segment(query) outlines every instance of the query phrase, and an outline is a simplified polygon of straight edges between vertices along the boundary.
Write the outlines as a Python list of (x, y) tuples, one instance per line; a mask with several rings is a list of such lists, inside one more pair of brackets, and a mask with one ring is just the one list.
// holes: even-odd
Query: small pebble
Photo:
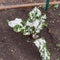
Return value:
[(14, 54), (16, 52), (13, 50), (10, 51)]
[(0, 60), (3, 60), (3, 58), (0, 58)]
[(56, 59), (54, 60), (60, 60), (58, 59), (60, 58)]
[(49, 29), (49, 33), (51, 33), (51, 29)]
[(60, 21), (56, 20), (58, 21), (55, 21), (59, 23)]
[(54, 23), (54, 21), (51, 22)]

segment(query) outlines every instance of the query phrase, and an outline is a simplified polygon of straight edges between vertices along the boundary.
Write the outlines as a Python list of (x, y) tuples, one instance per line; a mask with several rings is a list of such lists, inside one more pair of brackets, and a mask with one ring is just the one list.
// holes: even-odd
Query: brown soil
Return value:
[[(0, 60), (41, 60), (40, 55), (39, 57), (39, 53), (37, 49), (33, 43), (32, 42), (32, 41), (28, 43), (27, 44), (27, 40), (33, 40), (31, 39), (29, 38), (31, 37), (24, 36), (20, 33), (17, 33), (13, 32), (13, 30), (9, 27), (7, 23), (7, 19), (12, 20), (16, 18), (16, 17), (19, 18), (23, 18), (25, 21), (27, 18), (27, 13), (32, 9), (23, 8), (25, 9), (18, 8), (20, 9), (13, 9), (0, 11)], [(60, 40), (55, 38), (60, 38), (60, 34), (59, 36), (60, 30), (60, 26), (59, 28), (60, 24), (60, 17), (58, 15), (60, 12), (60, 5), (59, 7), (56, 11), (54, 8), (50, 8), (49, 10), (45, 12), (47, 14), (48, 18), (46, 21), (46, 22), (48, 25), (48, 26), (44, 31), (43, 30), (41, 34), (38, 35), (45, 36), (47, 43), (47, 45), (51, 53), (51, 60), (58, 60), (59, 59), (60, 60), (60, 53), (59, 55), (60, 51), (60, 48), (56, 47), (56, 42), (59, 43), (60, 43)], [(54, 21), (55, 22), (50, 22), (50, 21)], [(40, 8), (42, 11), (44, 10)], [(51, 32), (52, 31), (54, 32)]]
[(60, 43), (60, 16), (57, 15), (60, 14), (60, 10), (59, 12), (60, 8), (59, 6), (59, 9), (54, 9), (52, 6), (47, 13), (48, 20), (47, 18), (47, 20), (49, 31), (50, 32), (52, 36), (55, 41), (53, 42), (58, 43)]

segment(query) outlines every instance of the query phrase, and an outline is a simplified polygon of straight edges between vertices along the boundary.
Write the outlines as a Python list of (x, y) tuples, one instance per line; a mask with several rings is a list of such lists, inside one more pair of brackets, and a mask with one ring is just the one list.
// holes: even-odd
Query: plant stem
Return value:
[(46, 5), (45, 9), (46, 11), (49, 7), (49, 4), (50, 0), (46, 0)]

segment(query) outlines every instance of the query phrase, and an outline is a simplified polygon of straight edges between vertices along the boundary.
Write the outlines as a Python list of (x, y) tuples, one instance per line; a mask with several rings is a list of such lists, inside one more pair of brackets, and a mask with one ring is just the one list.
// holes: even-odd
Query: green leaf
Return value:
[(17, 30), (21, 28), (21, 26), (17, 25), (12, 29), (16, 32), (20, 32)]
[(25, 30), (23, 29), (21, 29), (22, 34)]
[(42, 28), (48, 27), (47, 26), (47, 24), (45, 23), (43, 23)]
[(24, 27), (25, 24), (27, 22), (23, 20), (23, 22), (21, 22)]

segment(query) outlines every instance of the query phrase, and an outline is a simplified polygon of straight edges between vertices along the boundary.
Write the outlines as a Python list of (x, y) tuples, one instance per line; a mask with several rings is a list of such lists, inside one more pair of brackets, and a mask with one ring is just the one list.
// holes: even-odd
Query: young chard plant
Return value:
[(42, 58), (42, 60), (50, 60), (50, 53), (47, 48), (45, 39), (41, 38), (38, 38), (40, 37), (36, 34), (40, 33), (41, 30), (44, 30), (42, 29), (48, 25), (45, 23), (45, 21), (46, 17), (47, 19), (46, 14), (42, 14), (40, 10), (36, 7), (31, 11), (29, 13), (29, 19), (28, 17), (27, 21), (25, 21), (20, 18), (16, 18), (15, 20), (11, 21), (8, 22), (8, 25), (12, 28), (14, 28), (12, 29), (16, 32), (22, 32), (24, 36), (25, 35), (32, 35), (32, 36), (34, 40), (34, 42), (33, 42), (37, 48)]

